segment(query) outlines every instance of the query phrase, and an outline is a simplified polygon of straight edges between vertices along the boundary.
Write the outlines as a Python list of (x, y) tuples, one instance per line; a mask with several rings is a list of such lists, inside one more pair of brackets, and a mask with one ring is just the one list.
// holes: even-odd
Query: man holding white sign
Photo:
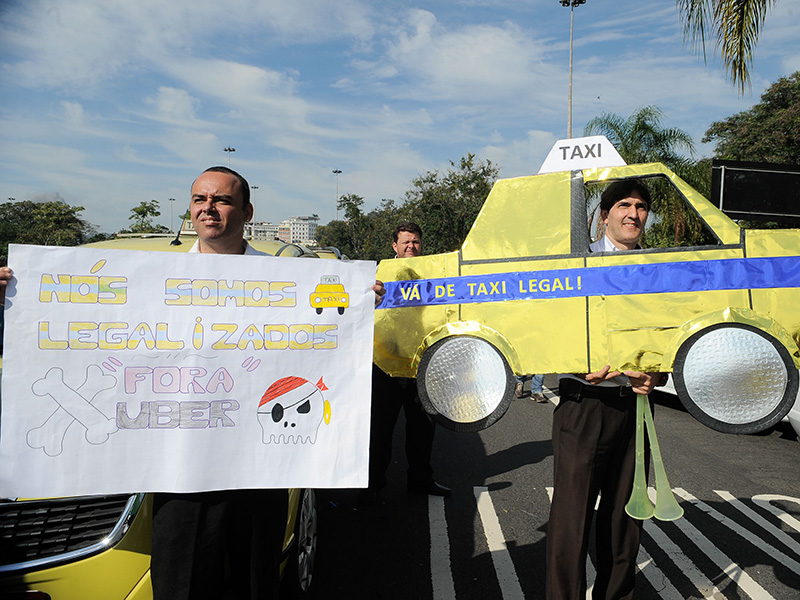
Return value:
[[(373, 263), (265, 258), (243, 239), (244, 223), (252, 217), (247, 181), (230, 169), (214, 166), (192, 184), (191, 217), (199, 238), (188, 255), (181, 253), (152, 254), (104, 248), (61, 248), (11, 245), (10, 260), (17, 271), (16, 281), (9, 268), (0, 268), (0, 300), (8, 286), (2, 432), (0, 452), (0, 496), (39, 497), (154, 492), (152, 575), (155, 598), (228, 598), (223, 592), (226, 552), (234, 598), (277, 598), (278, 567), (287, 518), (286, 490), (264, 488), (357, 487), (367, 484), (369, 398), (368, 393), (372, 348)], [(319, 281), (339, 277), (350, 298), (346, 312), (319, 314), (310, 300)], [(251, 255), (235, 260), (221, 254)]]
[[(154, 500), (153, 547), (151, 570), (155, 600), (166, 600), (208, 598), (220, 598), (226, 546), (237, 598), (255, 600), (279, 597), (279, 569), (288, 508), (286, 490), (232, 490), (191, 494), (157, 494)], [(190, 218), (199, 238), (190, 253), (263, 255), (243, 239), (244, 225), (253, 215), (248, 182), (240, 175), (227, 167), (212, 167), (199, 176), (191, 186)], [(377, 281), (373, 288), (378, 303), (384, 287)]]
[[(155, 494), (154, 499), (152, 537), (151, 572), (154, 600), (171, 600), (222, 597), (224, 592), (224, 565), (227, 550), (236, 597), (244, 600), (279, 599), (279, 570), (288, 509), (287, 491), (282, 489), (266, 490), (232, 490), (183, 494)], [(263, 255), (243, 239), (244, 226), (253, 216), (249, 184), (239, 173), (225, 167), (211, 167), (197, 178), (191, 188), (190, 213), (198, 238), (190, 253)]]

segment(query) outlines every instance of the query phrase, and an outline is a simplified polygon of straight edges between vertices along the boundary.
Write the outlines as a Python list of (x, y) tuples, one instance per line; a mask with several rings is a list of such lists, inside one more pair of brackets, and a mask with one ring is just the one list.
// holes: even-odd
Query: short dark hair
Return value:
[(422, 240), (423, 235), (420, 226), (415, 223), (411, 222), (403, 222), (396, 226), (393, 233), (393, 240), (395, 243), (398, 241), (399, 233), (402, 232), (407, 232), (415, 234)]
[(638, 179), (626, 179), (611, 183), (603, 192), (601, 196), (600, 206), (600, 210), (607, 212), (619, 201), (630, 196), (631, 192), (636, 191), (640, 194), (647, 206), (647, 210), (650, 211), (651, 201), (651, 197), (649, 189)]
[(242, 175), (228, 167), (222, 166), (213, 166), (206, 169), (202, 174), (210, 172), (215, 172), (224, 173), (233, 176), (238, 180), (243, 202), (242, 207), (244, 210), (250, 203), (250, 187), (247, 181)]

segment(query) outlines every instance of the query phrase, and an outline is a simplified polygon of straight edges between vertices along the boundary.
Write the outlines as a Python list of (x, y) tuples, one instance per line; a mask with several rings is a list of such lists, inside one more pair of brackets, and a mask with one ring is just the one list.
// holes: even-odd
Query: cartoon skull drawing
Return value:
[(275, 381), (266, 391), (260, 400), (257, 416), (262, 429), (262, 440), (264, 444), (278, 443), (315, 444), (319, 427), (323, 420), (329, 421), (329, 403), (324, 400), (321, 391), (327, 389), (322, 382), (322, 377), (316, 386), (307, 380), (297, 376), (288, 376)]

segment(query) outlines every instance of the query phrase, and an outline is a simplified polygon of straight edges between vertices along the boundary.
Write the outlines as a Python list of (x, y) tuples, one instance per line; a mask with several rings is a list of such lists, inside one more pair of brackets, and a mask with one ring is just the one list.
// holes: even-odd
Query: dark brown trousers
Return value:
[(432, 479), (433, 470), (431, 464), (432, 451), (435, 429), (435, 423), (422, 406), (418, 396), (415, 379), (405, 378), (392, 378), (373, 364), (369, 469), (369, 487), (380, 490), (386, 483), (385, 475), (392, 458), (393, 433), (401, 407), (405, 414), (405, 451), (408, 463), (408, 482), (413, 485), (426, 486)]
[(286, 489), (231, 490), (185, 494), (155, 494), (152, 536), (151, 574), (154, 600), (220, 600), (227, 597), (242, 600), (277, 600), (279, 596), (279, 570), (288, 511), (288, 495)]
[(626, 396), (620, 395), (619, 388), (607, 388), (607, 392), (593, 386), (586, 393), (603, 396), (599, 398), (584, 397), (582, 389), (588, 387), (578, 382), (561, 380), (560, 403), (555, 409), (553, 422), (554, 490), (547, 535), (547, 600), (586, 600), (586, 563), (591, 524), (598, 495), (600, 499), (595, 524), (597, 574), (592, 595), (594, 600), (617, 600), (633, 598), (636, 561), (639, 546), (642, 523), (629, 517), (624, 508), (630, 497), (634, 475), (636, 398), (628, 388)]

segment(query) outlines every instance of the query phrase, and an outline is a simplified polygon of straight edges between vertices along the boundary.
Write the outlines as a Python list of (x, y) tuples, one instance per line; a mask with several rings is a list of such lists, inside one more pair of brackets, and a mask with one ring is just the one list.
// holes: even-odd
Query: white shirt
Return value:
[[(251, 255), (268, 256), (266, 252), (259, 251), (254, 248), (245, 240), (243, 240), (245, 247), (244, 255)], [(189, 253), (200, 253), (200, 240), (197, 240), (189, 251)]]
[[(605, 252), (620, 251), (620, 249), (609, 239), (607, 235), (602, 236), (604, 237), (589, 245), (590, 247), (590, 252)], [(641, 248), (637, 243), (637, 249)]]
[[(621, 251), (611, 241), (606, 234), (603, 237), (590, 245), (590, 252), (604, 252)], [(625, 375), (619, 375), (613, 379), (600, 382), (593, 385), (603, 387), (617, 387), (629, 385), (629, 378)], [(559, 380), (563, 378), (574, 379), (586, 385), (590, 385), (584, 380), (572, 374), (559, 374)]]
[(606, 234), (603, 237), (590, 245), (590, 252), (601, 252), (618, 251), (619, 249), (610, 240)]

